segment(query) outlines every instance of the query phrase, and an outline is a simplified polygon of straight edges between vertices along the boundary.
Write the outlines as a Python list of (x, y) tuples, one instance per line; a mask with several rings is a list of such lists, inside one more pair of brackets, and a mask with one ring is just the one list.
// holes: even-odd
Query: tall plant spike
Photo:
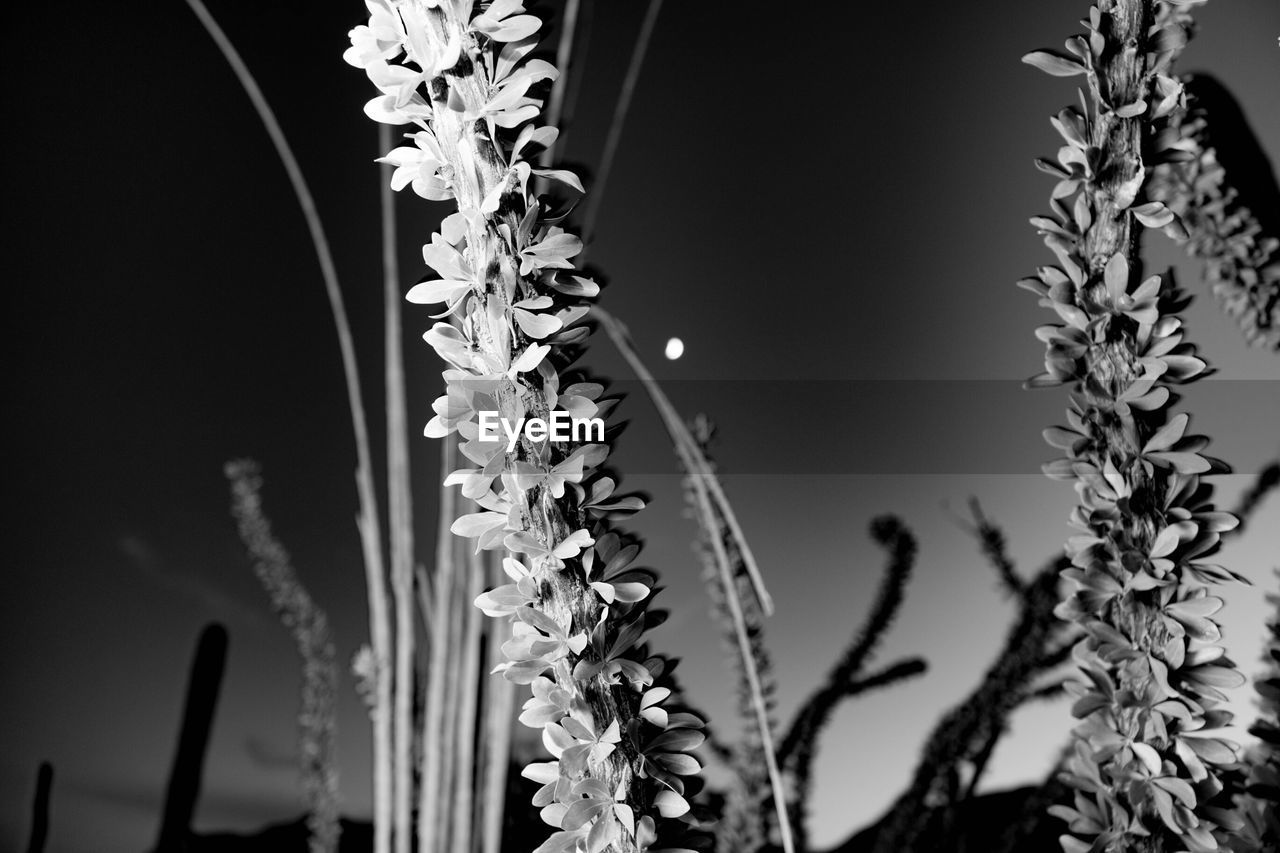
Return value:
[[(446, 747), (443, 735), (450, 642), (450, 612), (457, 569), (454, 557), (455, 543), (449, 528), (457, 512), (457, 496), (452, 489), (442, 488), (436, 538), (435, 571), (432, 581), (431, 612), (423, 612), (430, 641), (423, 723), (418, 818), (418, 847), (427, 853), (437, 850), (446, 791), (444, 783), (442, 755)], [(456, 463), (456, 439), (449, 435), (441, 443), (440, 484)]]
[(1206, 260), (1205, 276), (1225, 312), (1237, 320), (1247, 342), (1280, 352), (1280, 189), (1269, 161), (1230, 93), (1212, 77), (1196, 74), (1185, 79), (1190, 102), (1186, 112), (1172, 115), (1162, 146), (1177, 153), (1178, 160), (1160, 165), (1153, 175), (1152, 197), (1163, 202), (1182, 219), (1188, 235), (1182, 242), (1190, 255)]
[[(712, 538), (718, 539), (729, 559), (747, 631), (747, 646), (760, 682), (767, 726), (773, 732), (776, 682), (765, 638), (764, 616), (751, 590), (751, 583), (737, 547), (719, 512), (713, 510), (714, 529), (704, 527), (705, 514), (701, 511), (700, 492), (687, 474), (683, 486), (688, 515), (699, 525), (695, 549), (703, 568), (702, 577), (710, 600), (712, 616), (720, 626), (722, 649), (734, 672), (738, 715), (742, 723), (742, 736), (730, 747), (721, 748), (709, 727), (707, 747), (728, 763), (734, 774), (716, 830), (717, 849), (723, 853), (753, 853), (767, 846), (772, 822), (766, 805), (773, 792), (765, 760), (765, 748), (746, 664), (741, 655), (742, 646), (729, 607)], [(689, 428), (703, 456), (714, 469), (709, 450), (715, 429), (705, 417), (697, 416)]]
[(336, 754), (336, 711), (338, 672), (335, 649), (325, 611), (316, 604), (299, 579), (287, 551), (275, 537), (262, 507), (260, 468), (251, 459), (228, 463), (225, 472), (231, 484), (232, 510), (241, 539), (249, 553), (256, 574), (281, 621), (291, 633), (303, 665), (298, 730), (301, 781), (308, 806), (307, 824), (310, 853), (337, 853), (340, 832)]
[[(414, 732), (413, 727), (415, 618), (414, 613), (414, 543), (406, 403), (401, 327), (401, 286), (396, 247), (397, 240), (395, 195), (384, 179), (380, 182), (384, 315), (384, 372), (385, 376), (389, 553), (395, 620), (393, 695), (393, 801), (394, 842), (397, 853), (409, 853), (413, 842), (412, 829)], [(385, 150), (392, 144), (390, 127), (378, 125), (379, 150)]]
[(638, 500), (613, 497), (615, 482), (598, 471), (610, 451), (607, 443), (521, 437), (509, 450), (505, 441), (481, 440), (476, 413), (493, 410), (510, 423), (560, 410), (581, 417), (602, 416), (613, 406), (598, 383), (566, 381), (565, 372), (589, 333), (580, 324), (598, 287), (572, 270), (582, 242), (556, 224), (544, 203), (528, 191), (533, 175), (582, 191), (577, 177), (566, 171), (537, 169), (525, 158), (554, 141), (555, 129), (535, 126), (541, 102), (529, 93), (557, 73), (546, 61), (529, 58), (541, 22), (514, 0), (497, 0), (481, 10), (470, 0), (369, 0), (370, 24), (355, 28), (346, 60), (366, 71), (381, 93), (366, 106), (366, 114), (383, 123), (412, 126), (408, 142), (384, 158), (397, 166), (391, 186), (459, 205), (424, 249), (424, 259), (442, 277), (420, 283), (407, 294), (413, 303), (444, 303), (453, 322), (437, 323), (425, 336), (446, 362), (447, 394), (436, 401), (428, 436), (460, 435), (460, 451), (477, 466), (453, 472), (447, 480), (481, 508), (457, 519), (451, 529), (481, 550), (505, 549), (516, 555), (503, 561), (513, 583), (479, 596), (476, 602), (491, 616), (513, 620), (514, 636), (504, 647), (503, 677), (533, 687), (521, 719), (541, 731), (554, 760), (530, 765), (524, 774), (543, 785), (533, 800), (555, 832), (537, 851), (658, 851), (678, 843), (688, 805), (684, 778), (701, 770), (689, 752), (701, 742), (701, 719), (664, 708), (671, 691), (657, 684), (665, 665), (642, 646), (654, 576), (631, 565), (640, 548), (612, 531), (608, 516), (640, 508)]
[(1225, 656), (1214, 614), (1223, 604), (1209, 585), (1243, 578), (1205, 560), (1219, 548), (1219, 535), (1237, 524), (1233, 515), (1215, 510), (1201, 475), (1226, 467), (1200, 454), (1208, 439), (1187, 434), (1188, 416), (1173, 413), (1170, 387), (1202, 376), (1208, 367), (1186, 342), (1178, 311), (1186, 304), (1167, 276), (1142, 277), (1138, 252), (1141, 228), (1161, 228), (1177, 238), (1186, 232), (1173, 210), (1148, 196), (1152, 171), (1178, 153), (1159, 147), (1165, 126), (1185, 109), (1182, 84), (1171, 75), (1171, 64), (1190, 34), (1189, 10), (1204, 0), (1104, 0), (1090, 9), (1085, 34), (1067, 40), (1067, 54), (1036, 50), (1023, 60), (1055, 76), (1083, 76), (1082, 109), (1064, 108), (1052, 121), (1064, 141), (1056, 163), (1040, 162), (1057, 179), (1049, 214), (1032, 220), (1059, 261), (1023, 282), (1062, 322), (1036, 331), (1047, 345), (1046, 372), (1029, 381), (1032, 386), (1070, 385), (1074, 392), (1067, 426), (1048, 429), (1045, 438), (1067, 455), (1045, 467), (1047, 475), (1074, 483), (1079, 499), (1071, 523), (1081, 531), (1066, 543), (1072, 567), (1062, 573), (1077, 589), (1055, 612), (1085, 630), (1074, 656), (1088, 682), (1074, 685), (1077, 746), (1066, 777), (1076, 793), (1073, 805), (1053, 808), (1071, 830), (1060, 838), (1064, 851), (1210, 851), (1224, 848), (1240, 824), (1225, 789), (1240, 755), (1237, 745), (1211, 732), (1229, 722), (1221, 689), (1240, 685), (1245, 678)]
[[(513, 729), (515, 685), (506, 679), (490, 679), (486, 691), (487, 712), (485, 718), (485, 730), (481, 743), (484, 753), (484, 785), (478, 789), (482, 797), (480, 821), (482, 844), (481, 853), (500, 853), (506, 802), (506, 795)], [(503, 662), (502, 646), (512, 638), (509, 625), (495, 620), (490, 626), (486, 639), (485, 662), (487, 671)], [(500, 555), (496, 552), (486, 552), (489, 558), (487, 587), (497, 587), (503, 578)]]
[(376, 492), (374, 486), (370, 447), (354, 343), (329, 245), (316, 206), (298, 163), (274, 113), (242, 58), (201, 0), (185, 0), (221, 53), (247, 94), (283, 164), (308, 227), (337, 331), (357, 454), (356, 482), (359, 508), (356, 520), (366, 577), (371, 641), (373, 696), (374, 754), (375, 853), (391, 853), (392, 782), (391, 771), (392, 708), (391, 681), (391, 630)]

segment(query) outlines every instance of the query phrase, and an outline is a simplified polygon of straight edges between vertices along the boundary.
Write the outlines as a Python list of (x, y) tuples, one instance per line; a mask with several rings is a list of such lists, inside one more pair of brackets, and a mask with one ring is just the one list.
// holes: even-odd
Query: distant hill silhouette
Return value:
[[(1059, 850), (1056, 839), (1065, 827), (1061, 822), (1045, 814), (1031, 835), (1009, 850), (1002, 849), (1006, 831), (1011, 822), (1022, 817), (1024, 801), (1037, 790), (1031, 786), (977, 796), (959, 806), (955, 824), (945, 837), (931, 837), (926, 833), (915, 853), (1052, 853)], [(307, 853), (307, 835), (304, 816), (290, 822), (272, 825), (252, 834), (219, 833), (191, 834), (185, 853)], [(372, 827), (368, 822), (343, 819), (340, 853), (368, 853), (372, 848)], [(878, 821), (826, 853), (869, 853), (880, 825)], [(510, 827), (503, 847), (509, 850), (528, 849), (528, 842), (547, 828), (539, 822), (538, 827), (526, 826), (523, 834), (518, 827)]]

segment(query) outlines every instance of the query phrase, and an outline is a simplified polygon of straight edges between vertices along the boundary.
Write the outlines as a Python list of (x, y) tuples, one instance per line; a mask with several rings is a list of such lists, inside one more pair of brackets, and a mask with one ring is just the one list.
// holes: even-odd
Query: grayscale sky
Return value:
[[(1052, 259), (1026, 221), (1046, 209), (1051, 180), (1031, 166), (1058, 146), (1047, 118), (1075, 99), (1074, 86), (1021, 65), (1019, 56), (1077, 33), (1085, 2), (993, 0), (981, 3), (666, 3), (659, 21), (603, 207), (591, 260), (607, 277), (602, 303), (622, 319), (684, 413), (707, 412), (722, 428), (716, 457), (779, 609), (768, 625), (783, 720), (818, 682), (861, 623), (883, 562), (865, 531), (875, 514), (897, 512), (921, 538), (916, 577), (877, 661), (918, 653), (930, 662), (927, 676), (844, 706), (822, 739), (812, 814), (814, 844), (832, 844), (876, 817), (907, 781), (926, 731), (981, 678), (1014, 614), (955, 516), (973, 494), (1005, 529), (1021, 569), (1030, 573), (1062, 547), (1073, 490), (1038, 473), (1052, 452), (1038, 436), (1067, 406), (1065, 390), (1021, 391), (1019, 381), (1041, 370), (1042, 348), (1031, 331), (1051, 318), (1012, 283)], [(305, 227), (278, 162), (241, 89), (183, 2), (152, 4), (16, 4), (5, 11), (3, 163), (10, 495), (6, 594), (0, 597), (0, 849), (21, 844), (37, 762), (56, 764), (51, 853), (143, 851), (152, 842), (194, 639), (208, 620), (229, 626), (231, 650), (198, 820), (201, 829), (248, 829), (302, 812), (292, 760), (298, 670), (289, 635), (275, 622), (228, 518), (223, 462), (252, 455), (264, 465), (266, 508), (311, 592), (329, 611), (346, 660), (366, 635), (363, 577), (355, 528), (354, 453), (333, 327)], [(360, 110), (373, 90), (341, 57), (361, 2), (209, 2), (281, 115), (333, 241), (373, 408), (380, 386), (377, 131)], [(645, 563), (661, 569), (672, 617), (652, 642), (682, 659), (683, 684), (725, 734), (735, 731), (729, 674), (699, 579), (671, 450), (642, 392), (622, 381), (629, 427), (612, 462), (653, 503), (630, 527), (646, 537)], [(1226, 507), (1280, 447), (1280, 359), (1248, 348), (1199, 283), (1199, 270), (1157, 236), (1150, 239), (1154, 270), (1173, 262), (1196, 299), (1188, 326), (1218, 375), (1189, 390), (1182, 405), (1238, 474), (1217, 478)], [(1210, 70), (1234, 91), (1271, 156), (1280, 156), (1280, 5), (1271, 0), (1216, 0), (1196, 15), (1203, 26), (1180, 68)], [(567, 161), (595, 165), (643, 3), (599, 2)], [(1222, 559), (1258, 585), (1228, 592), (1227, 643), (1248, 671), (1256, 671), (1280, 518), (1274, 499)], [(405, 318), (420, 553), (432, 553), (437, 447), (418, 432), (440, 387), (437, 357), (420, 339), (428, 311), (408, 305)], [(1067, 734), (1070, 718), (1061, 702), (1020, 711), (986, 782), (996, 788), (1040, 779)], [(348, 678), (341, 705), (341, 771), (346, 812), (369, 813), (369, 731)], [(408, 196), (400, 203), (405, 288), (423, 273), (419, 250), (445, 208)], [(601, 334), (586, 363), (616, 381), (630, 376)], [(683, 359), (661, 360), (668, 336), (685, 340)]]

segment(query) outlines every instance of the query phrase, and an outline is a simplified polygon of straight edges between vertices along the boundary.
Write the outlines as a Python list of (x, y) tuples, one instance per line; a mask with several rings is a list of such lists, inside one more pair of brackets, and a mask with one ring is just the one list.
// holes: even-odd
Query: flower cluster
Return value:
[(1107, 850), (1183, 850), (1199, 853), (1227, 848), (1242, 821), (1231, 807), (1231, 777), (1240, 755), (1237, 745), (1213, 733), (1230, 722), (1230, 713), (1217, 707), (1244, 678), (1224, 653), (1214, 615), (1223, 604), (1208, 585), (1243, 578), (1209, 561), (1236, 517), (1214, 509), (1201, 475), (1226, 468), (1203, 453), (1207, 438), (1187, 433), (1188, 416), (1172, 412), (1172, 387), (1204, 375), (1208, 366), (1185, 341), (1179, 312), (1186, 303), (1167, 276), (1142, 277), (1133, 258), (1137, 227), (1160, 228), (1177, 239), (1186, 236), (1181, 219), (1163, 203), (1151, 198), (1152, 169), (1177, 158), (1177, 151), (1160, 147), (1163, 126), (1186, 107), (1182, 84), (1169, 71), (1190, 30), (1188, 10), (1203, 0), (1109, 0), (1091, 8), (1086, 33), (1066, 42), (1067, 55), (1038, 50), (1024, 60), (1056, 76), (1084, 75), (1083, 109), (1067, 108), (1051, 120), (1064, 141), (1056, 160), (1038, 164), (1058, 179), (1051, 198), (1051, 214), (1031, 220), (1059, 261), (1021, 283), (1062, 321), (1036, 330), (1047, 349), (1044, 372), (1030, 381), (1033, 386), (1068, 384), (1075, 390), (1067, 426), (1046, 430), (1046, 440), (1066, 455), (1044, 467), (1048, 476), (1073, 482), (1079, 499), (1070, 521), (1081, 532), (1066, 543), (1071, 567), (1062, 573), (1077, 588), (1054, 612), (1085, 629), (1073, 655), (1088, 681), (1072, 685), (1075, 716), (1082, 719), (1066, 779), (1076, 790), (1074, 805), (1053, 808), (1074, 834), (1059, 839), (1067, 853)]
[(551, 64), (531, 56), (541, 22), (516, 0), (494, 0), (482, 8), (472, 0), (368, 0), (370, 22), (353, 30), (346, 60), (365, 71), (380, 93), (364, 109), (373, 120), (412, 127), (406, 142), (381, 159), (396, 166), (391, 185), (431, 200), (452, 200), (458, 206), (424, 248), (424, 260), (438, 276), (415, 285), (406, 295), (411, 302), (444, 306), (426, 340), (449, 366), (426, 435), (456, 438), (471, 466), (447, 475), (478, 508), (453, 522), (453, 533), (474, 540), (477, 551), (503, 549), (510, 583), (485, 593), (475, 602), (486, 614), (511, 621), (513, 634), (503, 648), (502, 676), (532, 689), (519, 720), (539, 730), (554, 761), (529, 765), (523, 775), (541, 784), (533, 800), (555, 831), (536, 853), (675, 850), (685, 814), (686, 779), (702, 769), (691, 753), (704, 739), (700, 718), (670, 709), (672, 690), (659, 684), (666, 662), (647, 652), (641, 636), (661, 618), (650, 606), (656, 576), (634, 564), (641, 548), (611, 528), (611, 521), (644, 507), (639, 498), (615, 495), (616, 481), (602, 473), (609, 445), (523, 437), (514, 447), (481, 438), (477, 413), (493, 410), (512, 423), (562, 410), (577, 418), (605, 418), (615, 404), (602, 385), (566, 375), (589, 331), (582, 323), (599, 286), (574, 270), (582, 241), (561, 227), (565, 206), (535, 192), (542, 182), (563, 192), (582, 194), (581, 181), (568, 171), (536, 168), (529, 158), (554, 143), (556, 128), (536, 126), (541, 106), (538, 87), (558, 76)]

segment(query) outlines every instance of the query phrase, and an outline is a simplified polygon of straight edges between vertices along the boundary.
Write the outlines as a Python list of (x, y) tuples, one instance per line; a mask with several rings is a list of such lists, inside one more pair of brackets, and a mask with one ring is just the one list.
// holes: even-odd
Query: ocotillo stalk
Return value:
[[(432, 594), (433, 611), (424, 614), (431, 639), (423, 720), (421, 783), (418, 816), (418, 850), (428, 853), (437, 852), (443, 813), (441, 802), (444, 788), (443, 754), (447, 746), (443, 736), (448, 678), (450, 608), (457, 571), (454, 539), (449, 529), (456, 514), (456, 493), (451, 489), (444, 489), (441, 494)], [(456, 441), (452, 435), (441, 441), (441, 482), (456, 463)]]
[(338, 674), (335, 649), (326, 615), (299, 580), (288, 552), (274, 535), (262, 507), (260, 469), (251, 459), (228, 463), (224, 470), (232, 485), (232, 513), (237, 522), (239, 534), (253, 562), (254, 571), (269, 596), (273, 608), (293, 637), (302, 662), (303, 678), (299, 716), (299, 747), (301, 776), (308, 806), (309, 847), (312, 853), (334, 853), (338, 848), (340, 833), (335, 741)]
[(201, 631), (190, 673), (183, 717), (167, 788), (155, 853), (178, 853), (185, 849), (200, 791), (205, 757), (224, 670), (228, 642), (226, 628), (217, 624), (210, 624)]
[[(525, 774), (545, 784), (534, 800), (556, 832), (540, 850), (547, 853), (587, 842), (593, 850), (632, 852), (672, 844), (682, 827), (659, 819), (679, 817), (689, 810), (682, 777), (701, 770), (688, 751), (702, 742), (701, 720), (662, 707), (672, 691), (657, 685), (665, 665), (641, 644), (654, 577), (630, 565), (640, 549), (610, 530), (609, 516), (640, 507), (612, 497), (615, 482), (598, 471), (609, 451), (603, 436), (524, 433), (511, 443), (481, 438), (481, 411), (520, 425), (526, 417), (546, 422), (552, 411), (583, 421), (609, 409), (598, 384), (562, 380), (588, 330), (575, 326), (590, 310), (583, 300), (599, 291), (595, 283), (571, 273), (582, 242), (561, 229), (528, 187), (534, 175), (582, 190), (572, 173), (537, 169), (524, 157), (554, 141), (555, 130), (532, 125), (540, 109), (529, 88), (556, 75), (547, 62), (528, 58), (540, 23), (515, 0), (496, 0), (481, 12), (468, 0), (413, 0), (392, 5), (374, 1), (369, 26), (353, 29), (348, 61), (365, 69), (382, 94), (365, 107), (369, 116), (389, 124), (415, 124), (410, 145), (395, 149), (385, 158), (398, 166), (392, 186), (408, 186), (428, 199), (456, 199), (459, 211), (446, 218), (423, 255), (443, 279), (422, 282), (407, 294), (414, 303), (446, 303), (459, 324), (438, 323), (426, 337), (446, 361), (448, 394), (438, 400), (427, 433), (436, 438), (459, 432), (463, 454), (482, 467), (455, 471), (448, 478), (483, 510), (460, 517), (451, 528), (483, 550), (505, 549), (521, 556), (504, 562), (515, 583), (477, 598), (488, 614), (516, 619), (513, 640), (504, 646), (503, 677), (533, 686), (522, 720), (542, 730), (556, 760), (528, 767)], [(403, 54), (409, 64), (389, 64)]]
[(453, 741), (456, 754), (453, 786), (455, 799), (452, 822), (455, 834), (452, 850), (471, 851), (474, 831), (474, 793), (476, 781), (476, 758), (474, 748), (476, 725), (477, 693), (485, 673), (480, 671), (481, 622), (482, 614), (471, 604), (486, 587), (486, 553), (471, 553), (468, 563), (467, 583), (457, 607), (462, 618), (459, 644), (453, 653), (462, 662), (456, 688), (459, 694), (455, 700), (458, 714), (458, 723)]
[(27, 853), (43, 853), (48, 836), (51, 789), (53, 776), (53, 766), (48, 762), (41, 762), (38, 768), (36, 790), (32, 808), (32, 816)]
[[(380, 181), (381, 202), (384, 314), (384, 364), (386, 403), (387, 475), (390, 566), (395, 617), (393, 704), (394, 719), (392, 760), (394, 841), (396, 853), (409, 853), (412, 845), (413, 746), (414, 652), (415, 629), (414, 610), (414, 545), (407, 422), (401, 332), (401, 287), (396, 249), (395, 197), (386, 181)], [(391, 144), (390, 127), (379, 125), (379, 149), (386, 150)]]
[(1205, 259), (1205, 277), (1224, 310), (1238, 321), (1248, 342), (1280, 352), (1280, 189), (1270, 163), (1231, 94), (1216, 79), (1198, 74), (1186, 78), (1190, 106), (1185, 114), (1173, 116), (1164, 143), (1180, 152), (1181, 161), (1165, 163), (1156, 170), (1150, 195), (1168, 205), (1184, 223), (1188, 233), (1183, 243), (1190, 256)]
[(356, 520), (365, 570), (373, 663), (374, 798), (375, 853), (391, 853), (392, 782), (391, 771), (392, 698), (391, 693), (391, 633), (379, 517), (367, 427), (354, 342), (328, 241), (311, 193), (294, 154), (275, 115), (249, 69), (201, 0), (186, 2), (219, 49), (248, 96), (282, 162), (305, 219), (318, 262), (337, 333), (357, 454), (356, 481), (359, 509)]
[[(484, 786), (477, 789), (481, 797), (480, 827), (482, 842), (481, 853), (500, 853), (506, 802), (506, 792), (511, 749), (514, 701), (514, 685), (506, 679), (490, 679), (486, 691), (485, 731), (481, 742), (484, 750)], [(485, 672), (503, 663), (502, 646), (511, 639), (511, 630), (505, 622), (492, 621), (486, 641)], [(490, 561), (486, 586), (495, 587), (501, 584), (503, 578), (500, 555), (489, 551)]]
[(1074, 655), (1089, 683), (1074, 684), (1077, 748), (1067, 779), (1077, 791), (1073, 807), (1054, 807), (1072, 833), (1059, 839), (1068, 853), (1105, 849), (1117, 853), (1217, 850), (1241, 824), (1229, 807), (1229, 772), (1239, 758), (1235, 743), (1205, 734), (1230, 722), (1220, 689), (1245, 681), (1223, 652), (1218, 624), (1210, 617), (1224, 604), (1207, 585), (1241, 579), (1225, 568), (1201, 561), (1219, 548), (1220, 533), (1237, 525), (1233, 515), (1215, 510), (1199, 475), (1226, 467), (1199, 454), (1208, 439), (1185, 434), (1189, 417), (1169, 411), (1174, 398), (1168, 386), (1192, 380), (1208, 367), (1182, 339), (1181, 298), (1168, 278), (1140, 276), (1139, 235), (1144, 226), (1183, 236), (1186, 230), (1163, 202), (1147, 200), (1152, 169), (1177, 153), (1158, 148), (1162, 129), (1185, 107), (1181, 84), (1169, 72), (1190, 31), (1187, 9), (1199, 1), (1103, 0), (1089, 11), (1088, 32), (1067, 42), (1068, 55), (1037, 50), (1024, 61), (1057, 76), (1085, 76), (1084, 112), (1069, 107), (1053, 120), (1065, 143), (1055, 163), (1041, 165), (1060, 179), (1052, 197), (1052, 215), (1032, 219), (1060, 263), (1023, 282), (1066, 324), (1039, 328), (1037, 336), (1047, 343), (1046, 372), (1031, 381), (1032, 386), (1068, 384), (1075, 392), (1068, 428), (1052, 427), (1045, 438), (1067, 456), (1046, 466), (1049, 476), (1074, 482), (1080, 500), (1071, 521), (1081, 532), (1066, 543), (1072, 567), (1063, 573), (1078, 590), (1054, 612), (1085, 630)]

